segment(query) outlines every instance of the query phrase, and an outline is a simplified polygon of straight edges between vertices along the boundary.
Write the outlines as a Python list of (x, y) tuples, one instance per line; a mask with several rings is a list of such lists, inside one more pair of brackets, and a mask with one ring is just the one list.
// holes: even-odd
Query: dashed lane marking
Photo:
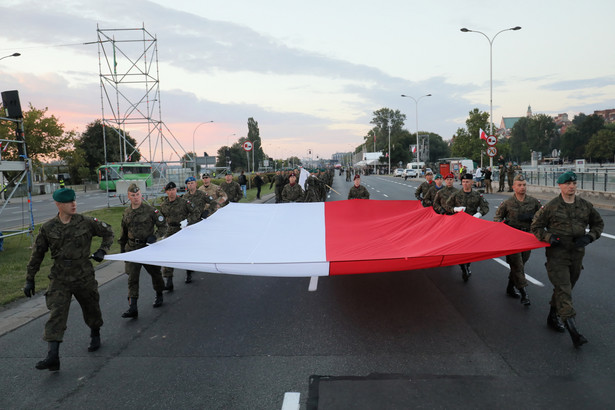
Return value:
[[(536, 279), (526, 273), (525, 272), (526, 279), (530, 282), (538, 286), (542, 287), (546, 286), (543, 283)], [(491, 260), (493, 260), (509, 269), (509, 264), (508, 264), (504, 261), (498, 258), (494, 258)]]

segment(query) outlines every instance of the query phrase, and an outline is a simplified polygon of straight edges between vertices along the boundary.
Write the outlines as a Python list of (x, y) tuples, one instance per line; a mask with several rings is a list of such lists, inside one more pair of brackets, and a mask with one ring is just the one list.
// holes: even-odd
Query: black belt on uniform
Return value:
[(56, 262), (58, 262), (65, 266), (67, 266), (69, 267), (73, 265), (73, 263), (77, 264), (77, 262), (82, 262), (88, 258), (85, 258), (73, 260), (61, 258), (58, 258), (53, 260)]
[(181, 226), (180, 223), (169, 223), (168, 225), (172, 227), (179, 227)]
[(134, 238), (129, 240), (130, 243), (131, 241), (136, 244), (146, 244), (147, 242), (147, 240), (143, 239)]

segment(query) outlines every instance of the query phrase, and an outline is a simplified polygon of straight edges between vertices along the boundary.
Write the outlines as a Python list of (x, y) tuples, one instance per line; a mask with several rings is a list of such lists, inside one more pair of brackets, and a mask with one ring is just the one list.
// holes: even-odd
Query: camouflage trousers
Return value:
[(550, 305), (556, 307), (558, 314), (562, 320), (575, 317), (576, 313), (573, 306), (572, 299), (572, 290), (579, 278), (583, 268), (582, 261), (585, 252), (584, 248), (572, 248), (565, 246), (559, 245), (546, 248), (547, 261), (545, 264), (550, 282), (554, 287)]
[(157, 293), (163, 291), (165, 287), (161, 271), (161, 267), (152, 265), (128, 262), (125, 262), (125, 270), (128, 275), (128, 298), (139, 298), (139, 283), (141, 268), (142, 266), (151, 277), (153, 288)]
[(98, 284), (93, 275), (73, 281), (66, 281), (55, 279), (51, 279), (49, 286), (45, 295), (47, 308), (50, 310), (50, 315), (44, 330), (43, 340), (50, 342), (53, 341), (63, 341), (63, 337), (66, 327), (72, 296), (74, 296), (81, 307), (85, 323), (92, 329), (98, 329), (103, 325), (103, 321), (99, 303)]
[(523, 252), (509, 255), (506, 256), (506, 261), (509, 265), (510, 269), (509, 278), (514, 284), (517, 289), (525, 288), (528, 284), (525, 276), (524, 269), (524, 265), (529, 259), (531, 253), (532, 252), (528, 250)]

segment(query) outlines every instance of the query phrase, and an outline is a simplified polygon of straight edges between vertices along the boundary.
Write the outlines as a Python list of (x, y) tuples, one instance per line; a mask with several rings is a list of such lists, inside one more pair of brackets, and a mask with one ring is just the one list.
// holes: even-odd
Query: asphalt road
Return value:
[[(146, 273), (141, 276), (140, 316), (136, 321), (119, 318), (126, 307), (126, 277), (122, 276), (101, 287), (101, 304), (106, 323), (102, 330), (103, 347), (95, 353), (87, 353), (88, 333), (78, 306), (74, 303), (61, 352), (61, 372), (36, 371), (33, 365), (45, 355), (46, 346), (40, 339), (46, 316), (36, 320), (0, 338), (0, 408), (118, 408), (281, 409), (287, 392), (299, 392), (301, 408), (340, 409), (479, 408), (610, 408), (615, 402), (615, 351), (611, 343), (615, 337), (612, 262), (613, 239), (606, 236), (587, 247), (584, 271), (573, 293), (579, 327), (590, 343), (575, 350), (568, 335), (551, 331), (545, 324), (551, 290), (544, 267), (544, 250), (534, 251), (526, 269), (535, 281), (528, 290), (533, 305), (525, 307), (504, 295), (508, 271), (499, 261), (487, 260), (472, 264), (473, 275), (468, 283), (462, 282), (459, 267), (321, 278), (316, 292), (308, 292), (308, 279), (246, 277), (197, 273), (192, 285), (182, 284), (183, 272), (176, 272), (176, 291), (165, 295), (165, 305), (159, 309), (152, 309), (153, 293)], [(414, 188), (421, 182), (371, 175), (362, 179), (374, 199), (414, 199)], [(345, 199), (351, 184), (337, 175), (333, 187), (343, 195), (331, 194), (329, 200)], [(615, 211), (601, 211), (608, 235), (615, 235)], [(497, 206), (507, 195), (488, 195), (491, 220)], [(470, 231), (466, 240), (481, 243)], [(291, 235), (300, 247), (300, 232)], [(242, 247), (241, 242), (219, 246)]]

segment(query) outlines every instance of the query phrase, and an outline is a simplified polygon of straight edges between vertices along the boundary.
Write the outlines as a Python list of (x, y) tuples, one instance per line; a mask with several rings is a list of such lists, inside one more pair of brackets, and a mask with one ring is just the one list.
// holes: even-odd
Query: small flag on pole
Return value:
[(417, 151), (417, 146), (415, 145), (411, 145), (411, 151), (412, 153), (416, 153)]
[(487, 139), (487, 134), (481, 129), (480, 128), (479, 135), (480, 139), (482, 139), (486, 141)]

